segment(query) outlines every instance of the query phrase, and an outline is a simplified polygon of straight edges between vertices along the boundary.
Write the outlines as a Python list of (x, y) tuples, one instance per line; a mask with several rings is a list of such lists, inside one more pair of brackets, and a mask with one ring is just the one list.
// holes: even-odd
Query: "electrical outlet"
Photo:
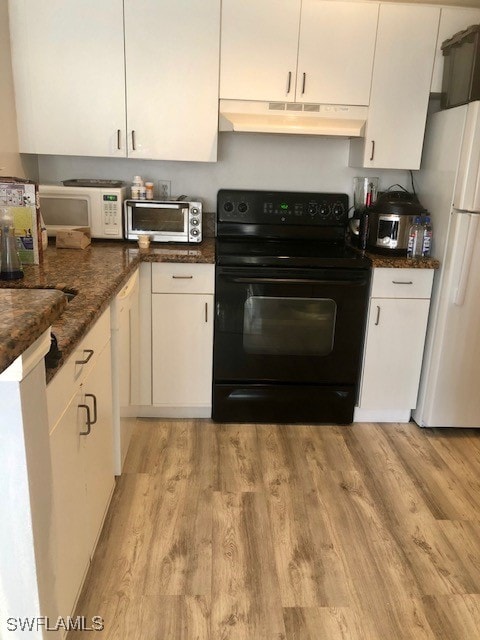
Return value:
[(169, 180), (159, 180), (158, 182), (158, 186), (159, 196), (160, 200), (165, 200), (170, 198), (171, 194), (171, 181)]

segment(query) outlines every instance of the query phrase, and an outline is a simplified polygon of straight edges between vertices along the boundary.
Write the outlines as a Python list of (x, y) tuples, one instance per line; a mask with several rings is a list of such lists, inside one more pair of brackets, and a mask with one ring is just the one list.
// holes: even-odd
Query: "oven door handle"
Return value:
[(226, 280), (230, 282), (246, 284), (300, 284), (323, 285), (332, 285), (330, 284), (345, 286), (363, 286), (366, 281), (364, 278), (357, 280), (345, 280), (327, 279), (323, 280), (319, 279), (297, 278), (284, 278), (240, 277), (227, 277)]

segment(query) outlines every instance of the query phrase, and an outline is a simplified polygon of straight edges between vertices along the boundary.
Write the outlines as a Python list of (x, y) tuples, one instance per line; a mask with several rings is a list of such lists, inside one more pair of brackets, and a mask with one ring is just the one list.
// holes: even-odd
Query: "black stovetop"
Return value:
[(295, 268), (349, 268), (368, 269), (371, 265), (370, 260), (362, 253), (344, 243), (333, 244), (316, 241), (309, 241), (245, 239), (239, 240), (221, 238), (217, 239), (216, 254), (216, 263), (220, 266), (255, 266)]

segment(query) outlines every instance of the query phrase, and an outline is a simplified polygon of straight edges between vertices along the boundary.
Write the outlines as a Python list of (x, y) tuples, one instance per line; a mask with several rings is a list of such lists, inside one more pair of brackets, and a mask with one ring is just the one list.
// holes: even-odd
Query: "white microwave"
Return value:
[(49, 236), (55, 236), (59, 230), (67, 230), (79, 227), (90, 227), (91, 238), (123, 239), (122, 217), (123, 209), (123, 202), (126, 196), (126, 188), (64, 186), (56, 185), (39, 185), (40, 210)]

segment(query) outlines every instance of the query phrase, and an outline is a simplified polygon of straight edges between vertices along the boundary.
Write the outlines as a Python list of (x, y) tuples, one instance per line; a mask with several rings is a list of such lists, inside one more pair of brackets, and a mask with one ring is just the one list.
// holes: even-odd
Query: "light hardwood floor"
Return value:
[[(222, 425), (205, 420), (138, 420), (136, 430), (77, 609), (77, 615), (104, 617), (105, 631), (94, 635), (106, 640), (477, 640), (480, 636), (480, 432), (469, 430), (423, 430), (412, 424), (357, 424), (353, 426)], [(69, 640), (81, 640), (85, 633), (69, 632)]]

